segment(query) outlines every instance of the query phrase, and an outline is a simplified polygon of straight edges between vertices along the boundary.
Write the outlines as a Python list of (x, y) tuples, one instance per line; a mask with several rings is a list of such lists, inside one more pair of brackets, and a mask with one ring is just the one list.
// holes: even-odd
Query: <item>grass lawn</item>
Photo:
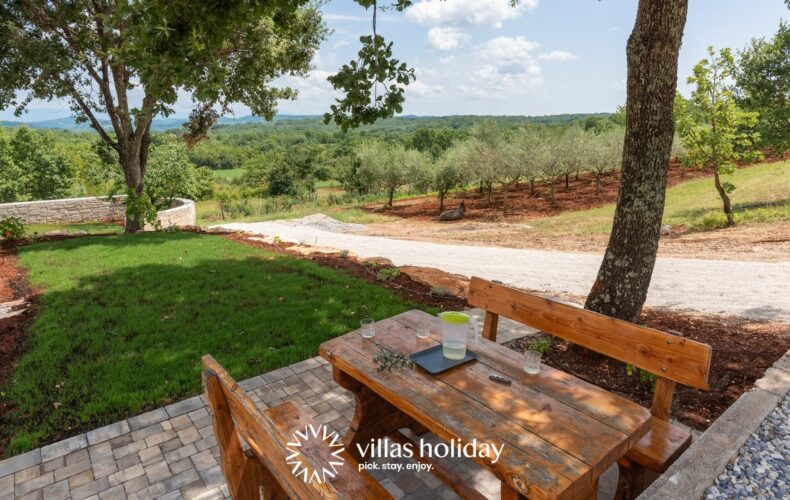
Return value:
[(0, 435), (7, 446), (6, 454), (16, 454), (46, 442), (112, 422), (196, 394), (200, 393), (200, 355), (210, 352), (239, 380), (316, 355), (319, 343), (357, 328), (362, 317), (382, 319), (415, 307), (387, 290), (308, 261), (271, 253), (217, 236), (188, 233), (150, 233), (127, 236), (89, 237), (30, 245), (19, 248), (19, 264), (28, 270), (32, 286), (43, 289), (32, 328), (29, 348), (0, 394), (0, 401), (10, 407), (0, 418)]
[[(363, 210), (357, 206), (347, 205), (327, 205), (323, 203), (307, 203), (295, 205), (290, 211), (281, 210), (265, 214), (260, 213), (247, 216), (230, 217), (224, 221), (220, 219), (220, 210), (217, 200), (204, 200), (196, 202), (196, 214), (198, 226), (207, 226), (233, 222), (254, 222), (271, 220), (299, 218), (316, 213), (323, 213), (344, 222), (368, 224), (375, 222), (386, 222), (394, 219), (388, 216), (374, 213)], [(250, 201), (253, 206), (264, 202), (263, 200), (254, 199)]]
[(217, 179), (224, 180), (232, 180), (240, 178), (244, 175), (246, 169), (242, 168), (237, 168), (235, 169), (226, 169), (214, 170), (214, 174)]
[(44, 224), (32, 224), (24, 226), (27, 234), (32, 235), (36, 233), (40, 235), (50, 231), (59, 230), (66, 230), (72, 233), (79, 231), (84, 231), (90, 234), (109, 233), (123, 233), (124, 229), (122, 225), (102, 222), (88, 222), (82, 223)]
[[(731, 195), (736, 223), (742, 224), (783, 221), (790, 221), (790, 161), (763, 164), (738, 170), (729, 179), (737, 188)], [(723, 227), (727, 222), (721, 208), (721, 201), (714, 187), (712, 177), (683, 183), (668, 189), (663, 222), (670, 225), (685, 224), (692, 230), (703, 231)], [(611, 204), (597, 209), (564, 213), (556, 216), (530, 220), (530, 224), (543, 233), (556, 235), (569, 234), (609, 234), (615, 206)]]

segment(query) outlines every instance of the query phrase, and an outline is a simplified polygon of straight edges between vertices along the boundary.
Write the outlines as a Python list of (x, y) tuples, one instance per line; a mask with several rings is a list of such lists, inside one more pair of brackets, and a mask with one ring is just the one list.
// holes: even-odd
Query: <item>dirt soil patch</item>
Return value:
[[(25, 350), (28, 340), (27, 328), (32, 323), (34, 316), (33, 312), (34, 306), (30, 305), (23, 313), (8, 318), (0, 319), (0, 387), (2, 387), (15, 368), (15, 364)], [(29, 287), (25, 273), (17, 267), (17, 257), (14, 247), (4, 244), (0, 249), (0, 304), (17, 300), (26, 297), (30, 300), (35, 300), (31, 296), (33, 292)], [(0, 440), (0, 457), (5, 455), (4, 440)], [(6, 405), (0, 401), (0, 416), (6, 412)]]
[(315, 253), (307, 255), (296, 249), (290, 249), (296, 245), (288, 243), (273, 244), (258, 240), (252, 240), (239, 233), (225, 234), (225, 236), (235, 241), (254, 246), (270, 251), (311, 260), (323, 266), (344, 271), (349, 274), (373, 284), (390, 289), (410, 301), (438, 308), (442, 310), (458, 310), (469, 307), (466, 300), (453, 296), (437, 294), (435, 289), (429, 285), (411, 278), (408, 274), (402, 272), (396, 275), (389, 275), (387, 279), (378, 279), (379, 271), (396, 268), (386, 264), (381, 265), (373, 261), (361, 262), (352, 256), (341, 257), (340, 253)]
[[(530, 181), (520, 183), (518, 187), (509, 191), (507, 203), (507, 216), (520, 218), (553, 216), (563, 212), (591, 209), (616, 202), (619, 186), (619, 171), (602, 177), (600, 196), (595, 195), (595, 177), (590, 173), (583, 173), (577, 178), (572, 173), (568, 178), (567, 190), (564, 178), (555, 185), (556, 204), (552, 204), (548, 185), (536, 180), (535, 195), (530, 194)], [(492, 204), (490, 204), (485, 193), (477, 190), (452, 193), (445, 201), (445, 208), (454, 208), (463, 200), (466, 206), (464, 221), (487, 221), (502, 220), (502, 191), (495, 190)], [(372, 204), (362, 208), (367, 211), (402, 218), (424, 220), (435, 220), (439, 212), (438, 198), (421, 196), (395, 202), (393, 208), (381, 203)], [(679, 163), (673, 162), (668, 170), (668, 187), (693, 179), (712, 176), (710, 172), (694, 169), (681, 169)]]
[[(365, 235), (418, 241), (481, 246), (493, 246), (524, 249), (553, 250), (571, 252), (604, 253), (609, 235), (598, 234), (550, 236), (538, 234), (529, 224), (529, 220), (521, 222), (486, 221), (443, 223), (433, 220), (418, 220), (414, 219), (405, 224), (401, 222), (392, 222), (369, 224)], [(691, 232), (679, 235), (662, 236), (659, 242), (659, 257), (665, 257), (774, 262), (787, 261), (790, 254), (790, 223), (777, 223), (768, 224), (742, 225), (709, 232)]]
[[(709, 391), (695, 389), (678, 384), (675, 394), (672, 416), (681, 422), (699, 430), (704, 430), (728, 408), (742, 394), (752, 388), (756, 380), (762, 377), (765, 371), (790, 348), (790, 325), (777, 323), (750, 321), (735, 317), (690, 314), (658, 310), (648, 310), (642, 314), (642, 321), (648, 326), (711, 345), (713, 353), (709, 382), (711, 387)], [(623, 363), (607, 359), (592, 359), (576, 349), (569, 349), (569, 343), (556, 338), (544, 361), (549, 365), (568, 372), (649, 408), (654, 391), (650, 382), (641, 380), (638, 373), (629, 376)], [(528, 348), (530, 338), (514, 340), (507, 346), (521, 352)]]
[(0, 247), (0, 304), (25, 297), (31, 292), (28, 286), (25, 274), (17, 266), (17, 255), (14, 247), (5, 244)]

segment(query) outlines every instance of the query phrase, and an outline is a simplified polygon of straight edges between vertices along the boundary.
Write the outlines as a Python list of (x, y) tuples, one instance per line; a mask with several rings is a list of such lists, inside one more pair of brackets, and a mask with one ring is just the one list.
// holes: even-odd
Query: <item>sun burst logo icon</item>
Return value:
[[(304, 431), (293, 431), (292, 440), (285, 445), (291, 454), (286, 457), (286, 463), (292, 466), (292, 474), (296, 477), (301, 477), (305, 483), (310, 484), (314, 482), (321, 484), (336, 476), (338, 467), (343, 465), (345, 461), (341, 454), (345, 449), (336, 431), (331, 431), (324, 425), (306, 425)], [(306, 459), (302, 452), (305, 442), (317, 440), (326, 443), (331, 451), (331, 457), (326, 465), (312, 463), (316, 467), (311, 473), (305, 465)], [(319, 465), (321, 469), (320, 475), (318, 469)]]

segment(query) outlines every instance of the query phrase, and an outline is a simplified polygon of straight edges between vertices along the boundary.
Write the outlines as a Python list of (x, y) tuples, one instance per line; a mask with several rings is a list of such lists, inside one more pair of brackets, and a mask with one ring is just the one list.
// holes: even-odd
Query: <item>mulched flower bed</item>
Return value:
[[(765, 371), (790, 348), (790, 325), (778, 323), (757, 322), (735, 317), (693, 314), (662, 310), (648, 310), (642, 313), (642, 321), (645, 325), (711, 345), (713, 352), (709, 379), (710, 391), (699, 390), (678, 384), (675, 393), (672, 416), (687, 425), (703, 431), (730, 406), (743, 393), (753, 387), (754, 382), (763, 376)], [(652, 399), (653, 392), (651, 383), (640, 379), (639, 374), (628, 375), (624, 364), (607, 358), (593, 359), (576, 349), (569, 349), (569, 343), (556, 338), (544, 361), (549, 365), (570, 373), (648, 407)], [(522, 352), (529, 347), (529, 339), (517, 339), (507, 346)]]

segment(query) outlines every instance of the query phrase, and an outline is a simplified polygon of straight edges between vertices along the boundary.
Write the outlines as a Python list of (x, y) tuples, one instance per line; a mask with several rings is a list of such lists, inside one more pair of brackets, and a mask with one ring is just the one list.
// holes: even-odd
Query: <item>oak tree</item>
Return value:
[(144, 182), (151, 140), (151, 124), (155, 116), (169, 115), (180, 93), (190, 96), (194, 103), (186, 137), (192, 141), (202, 138), (221, 113), (230, 111), (230, 103), (245, 103), (255, 115), (272, 118), (278, 99), (294, 98), (293, 89), (273, 87), (271, 81), (284, 74), (305, 75), (316, 48), (327, 33), (317, 9), (305, 0), (276, 0), (272, 1), (230, 0), (215, 2), (180, 0), (100, 0), (60, 1), (32, 0), (3, 2), (0, 7), (0, 108), (13, 107), (19, 115), (33, 99), (67, 98), (78, 120), (89, 122), (105, 143), (113, 147), (123, 171), (128, 194), (126, 232), (140, 231), (154, 206), (146, 194)]
[(625, 130), (620, 186), (611, 235), (596, 279), (586, 301), (585, 308), (628, 321), (636, 321), (646, 298), (656, 259), (666, 192), (667, 174), (670, 151), (674, 132), (673, 105), (677, 84), (678, 57), (688, 9), (688, 0), (639, 0), (635, 24), (626, 47), (627, 64)]

